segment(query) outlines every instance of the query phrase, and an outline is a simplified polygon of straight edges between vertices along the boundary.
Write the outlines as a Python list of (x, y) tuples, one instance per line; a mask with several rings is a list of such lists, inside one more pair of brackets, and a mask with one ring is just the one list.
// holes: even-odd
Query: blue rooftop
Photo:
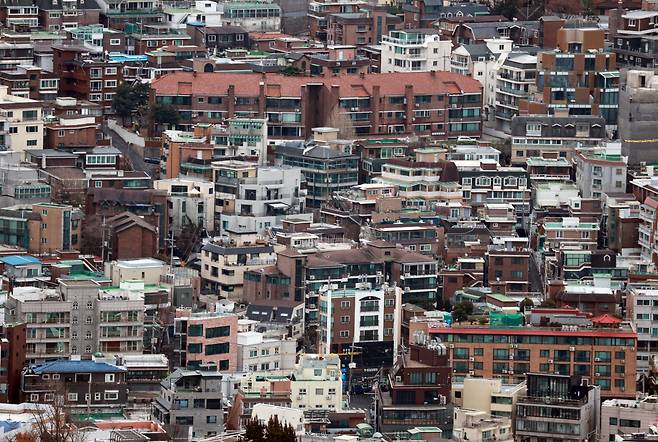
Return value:
[(112, 52), (107, 55), (111, 61), (127, 62), (132, 61), (147, 61), (148, 57), (145, 55), (132, 55), (116, 52)]
[(127, 371), (125, 368), (116, 366), (105, 362), (86, 360), (74, 360), (62, 359), (33, 366), (32, 371), (37, 374), (50, 373), (114, 373)]
[(35, 264), (41, 264), (41, 261), (37, 258), (27, 255), (11, 255), (13, 256), (8, 256), (0, 258), (0, 261), (6, 264), (13, 266), (17, 266)]

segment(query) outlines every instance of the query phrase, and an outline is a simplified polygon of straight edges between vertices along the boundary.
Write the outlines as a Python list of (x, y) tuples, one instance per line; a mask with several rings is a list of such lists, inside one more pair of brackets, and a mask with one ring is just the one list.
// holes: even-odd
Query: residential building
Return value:
[[(180, 126), (189, 126), (200, 122), (219, 123), (226, 119), (241, 116), (264, 118), (269, 112), (285, 112), (296, 114), (292, 120), (268, 123), (269, 140), (288, 139), (308, 139), (316, 127), (329, 126), (337, 113), (351, 120), (357, 136), (392, 133), (415, 133), (429, 135), (434, 134), (442, 139), (455, 139), (460, 136), (480, 136), (479, 117), (467, 123), (461, 121), (473, 114), (464, 115), (465, 108), (482, 108), (481, 84), (475, 80), (448, 72), (417, 72), (378, 74), (364, 74), (356, 84), (350, 76), (328, 77), (290, 77), (279, 74), (209, 73), (177, 72), (152, 81), (154, 102), (178, 105), (181, 115)], [(212, 112), (208, 114), (207, 97), (215, 97)], [(183, 91), (178, 85), (192, 84)], [(423, 124), (413, 121), (414, 117), (423, 119)], [(227, 85), (218, 91), (215, 85)]]
[(175, 130), (165, 130), (162, 135), (162, 142), (160, 172), (170, 179), (180, 177), (180, 175), (184, 175), (203, 178), (207, 180), (212, 176), (210, 165), (214, 154), (213, 147), (209, 141), (209, 133), (212, 128), (208, 125), (196, 125), (192, 132), (187, 132)]
[(557, 441), (568, 440), (594, 441), (599, 440), (600, 396), (605, 394), (600, 386), (581, 383), (580, 377), (573, 377), (565, 375), (527, 373), (527, 395), (519, 399), (517, 403), (517, 415), (515, 433), (515, 440), (520, 441), (526, 438), (547, 437)]
[(383, 391), (380, 386), (375, 393), (377, 397), (377, 427), (381, 433), (390, 435), (413, 426), (436, 426), (445, 431), (453, 427), (452, 410), (450, 406), (451, 378), (451, 372), (447, 347), (441, 343), (435, 346), (423, 346), (412, 344), (406, 352), (397, 356), (395, 364), (387, 375), (388, 379), (389, 391)]
[(107, 258), (115, 260), (120, 260), (151, 257), (157, 254), (159, 249), (158, 236), (158, 229), (150, 223), (146, 221), (141, 217), (130, 212), (126, 211), (106, 219), (104, 228), (104, 234), (107, 239)]
[(382, 35), (381, 65), (380, 72), (384, 73), (393, 72), (428, 71), (434, 70), (439, 71), (448, 71), (450, 66), (450, 56), (452, 45), (451, 40), (441, 40), (440, 36), (436, 30), (415, 29), (411, 30), (393, 31), (388, 35)]
[(638, 336), (637, 359), (637, 372), (647, 372), (650, 368), (650, 361), (658, 343), (655, 332), (658, 327), (658, 322), (654, 322), (653, 313), (658, 306), (658, 285), (651, 283), (629, 284), (626, 293), (626, 317), (635, 325)]
[(41, 286), (46, 282), (50, 282), (50, 278), (43, 275), (43, 264), (41, 260), (29, 255), (9, 255), (0, 257), (0, 262), (3, 266), (3, 274), (0, 280), (4, 283), (8, 284), (8, 287), (25, 286)]
[(68, 30), (96, 24), (100, 22), (100, 7), (95, 1), (75, 0), (64, 3), (60, 2), (55, 3), (51, 1), (41, 0), (36, 3), (39, 8), (39, 19), (41, 28), (50, 32), (57, 32), (61, 30)]
[(346, 12), (332, 13), (327, 15), (327, 43), (337, 45), (352, 45), (361, 46), (379, 44), (382, 40), (383, 35), (391, 31), (402, 28), (402, 19), (398, 16), (389, 13), (386, 9), (379, 5), (368, 5), (370, 6), (360, 8), (358, 12)]
[(600, 115), (605, 119), (607, 129), (614, 131), (617, 127), (617, 110), (619, 101), (619, 74), (614, 53), (604, 51), (604, 30), (597, 27), (583, 27), (579, 28), (562, 28), (558, 30), (558, 47), (552, 51), (539, 53), (537, 57), (536, 98), (529, 97), (527, 105), (529, 113), (538, 114), (553, 113), (557, 108), (567, 111), (569, 115)]
[(0, 150), (11, 150), (21, 153), (21, 158), (25, 159), (25, 151), (28, 149), (39, 149), (43, 148), (43, 134), (42, 103), (38, 101), (22, 97), (9, 94), (7, 86), (0, 85), (0, 111), (2, 115), (0, 117), (0, 145), (5, 148)]
[(12, 31), (17, 32), (28, 32), (35, 31), (39, 26), (39, 16), (38, 18), (39, 9), (36, 5), (30, 2), (8, 2), (2, 4), (2, 8), (0, 10), (0, 19), (4, 25)]
[[(501, 378), (505, 382), (522, 382), (525, 378), (525, 373), (558, 373), (566, 377), (579, 376), (600, 387), (603, 396), (616, 397), (635, 397), (635, 359), (637, 344), (637, 333), (627, 325), (616, 327), (587, 327), (566, 325), (560, 328), (541, 326), (537, 324), (531, 327), (495, 326), (467, 326), (453, 323), (452, 327), (428, 327), (429, 337), (452, 343), (449, 352), (453, 374), (457, 381), (468, 375), (489, 378)], [(502, 314), (502, 318), (509, 324), (516, 322), (521, 325), (523, 318)]]
[(214, 152), (214, 157), (258, 157), (258, 165), (265, 165), (267, 161), (267, 151), (269, 127), (269, 122), (290, 122), (285, 112), (268, 112), (267, 119), (247, 118), (237, 118), (227, 119), (225, 126), (213, 127), (211, 134)]
[(281, 18), (282, 12), (280, 7), (277, 3), (264, 1), (262, 2), (247, 2), (237, 1), (223, 4), (223, 20), (225, 25), (232, 26), (238, 26), (248, 32), (252, 32), (256, 31), (263, 32), (279, 32), (281, 29)]
[[(89, 280), (61, 280), (57, 289), (39, 289), (35, 287), (17, 287), (7, 300), (4, 311), (9, 322), (27, 322), (26, 358), (30, 361), (44, 361), (68, 357), (72, 355), (90, 355), (96, 352), (133, 353), (141, 353), (143, 348), (144, 300), (144, 283), (138, 281), (122, 282), (119, 287), (101, 287), (99, 283)], [(53, 324), (44, 329), (42, 324)]]
[(179, 368), (160, 382), (160, 394), (152, 404), (153, 419), (161, 424), (178, 427), (175, 431), (181, 438), (187, 438), (189, 434), (193, 438), (199, 438), (215, 436), (223, 432), (224, 428), (224, 403), (225, 398), (222, 388), (222, 384), (226, 375), (214, 371), (192, 370), (186, 370)]
[(16, 69), (18, 65), (31, 65), (34, 61), (34, 44), (30, 42), (14, 42), (4, 41), (0, 43), (0, 69), (5, 70), (12, 70)]
[(537, 72), (537, 56), (521, 52), (511, 52), (499, 68), (497, 74), (496, 80), (495, 103), (495, 115), (497, 126), (499, 129), (509, 132), (512, 118), (519, 114), (521, 100), (528, 99), (535, 85)]
[(328, 45), (325, 52), (315, 51), (302, 55), (291, 63), (292, 66), (300, 70), (303, 74), (310, 75), (319, 76), (330, 73), (335, 76), (338, 75), (359, 75), (368, 73), (370, 61), (369, 59), (358, 54), (357, 46), (347, 45)]
[(621, 143), (609, 144), (606, 147), (598, 149), (578, 150), (575, 156), (576, 170), (576, 177), (575, 181), (579, 187), (580, 193), (583, 198), (601, 198), (603, 194), (613, 194), (625, 191), (626, 187), (627, 163), (628, 159), (620, 155), (621, 147)]
[(516, 405), (520, 397), (526, 396), (526, 382), (524, 381), (514, 384), (504, 384), (501, 378), (496, 379), (484, 378), (466, 377), (462, 383), (452, 383), (452, 402), (455, 407), (471, 410), (475, 410), (483, 412), (492, 417), (505, 417), (513, 420), (515, 416)]
[(328, 16), (333, 13), (356, 13), (364, 6), (368, 4), (362, 0), (312, 0), (308, 5), (308, 19), (309, 35), (312, 39), (324, 42), (327, 42)]
[(207, 231), (213, 231), (215, 227), (215, 200), (213, 183), (200, 179), (181, 177), (171, 179), (154, 181), (154, 189), (167, 190), (171, 207), (172, 219), (170, 223), (171, 229), (178, 234), (189, 225), (194, 229), (204, 229)]
[(572, 248), (583, 250), (595, 250), (597, 247), (597, 243), (600, 227), (597, 222), (585, 221), (577, 217), (564, 217), (560, 218), (545, 218), (542, 224), (538, 227), (537, 250), (541, 250), (545, 251)]
[(442, 18), (440, 19), (441, 29), (449, 34), (455, 44), (476, 44), (485, 43), (487, 39), (498, 38), (509, 38), (515, 46), (529, 46), (539, 43), (540, 34), (539, 31), (539, 22), (535, 20), (528, 21), (518, 20), (507, 21), (501, 16), (490, 15), (492, 16), (452, 17), (453, 23), (448, 18), (445, 26)]
[(29, 366), (23, 371), (21, 379), (21, 396), (23, 401), (39, 403), (51, 403), (61, 400), (65, 401), (71, 414), (100, 413), (107, 415), (123, 416), (123, 411), (126, 406), (128, 389), (126, 378), (126, 369), (106, 362), (93, 360), (61, 359), (36, 365)]
[(397, 354), (399, 338), (402, 292), (401, 288), (384, 286), (372, 289), (367, 284), (358, 284), (355, 289), (334, 290), (330, 289), (321, 292), (319, 296), (319, 304), (320, 318), (317, 336), (318, 341), (317, 346), (324, 353), (353, 354), (355, 346), (364, 355), (361, 359), (367, 367), (372, 366), (377, 353), (383, 353), (387, 348), (389, 354)]
[(639, 399), (632, 400), (616, 399), (610, 399), (606, 400), (601, 403), (601, 413), (600, 440), (607, 441), (614, 439), (616, 435), (621, 434), (648, 432), (658, 416), (658, 408), (655, 396), (650, 396)]
[(531, 290), (529, 279), (531, 253), (528, 239), (511, 236), (502, 238), (498, 237), (493, 238), (486, 253), (487, 261), (488, 285), (494, 293), (500, 293), (508, 295), (513, 295), (516, 293), (527, 293)]
[(292, 375), (293, 380), (290, 384), (291, 408), (330, 410), (337, 411), (343, 409), (343, 383), (341, 377), (341, 362), (338, 356), (334, 354), (323, 355), (307, 353), (300, 355)]
[(46, 123), (44, 127), (44, 147), (47, 149), (52, 149), (77, 146), (95, 146), (102, 138), (102, 133), (100, 125), (97, 121), (95, 116), (63, 115)]
[(265, 333), (253, 331), (237, 333), (237, 362), (236, 371), (247, 373), (254, 372), (270, 372), (274, 371), (289, 372), (295, 367), (297, 353), (296, 349), (297, 343), (295, 339), (280, 339), (269, 337)]
[(652, 69), (657, 66), (656, 61), (658, 52), (655, 39), (656, 34), (656, 30), (654, 26), (658, 17), (658, 11), (642, 8), (642, 10), (623, 11), (620, 25), (616, 32), (612, 41), (618, 64), (624, 66), (631, 68), (635, 67)]
[(102, 106), (104, 114), (113, 114), (112, 103), (116, 89), (122, 81), (122, 67), (120, 63), (113, 61), (106, 61), (95, 59), (91, 56), (90, 50), (83, 46), (54, 45), (53, 50), (53, 72), (60, 77), (58, 94), (65, 96), (96, 103)]
[(629, 70), (626, 74), (625, 86), (620, 93), (619, 104), (618, 126), (619, 137), (622, 142), (622, 155), (627, 156), (629, 165), (637, 165), (643, 162), (652, 163), (658, 160), (656, 152), (658, 148), (658, 143), (655, 139), (654, 114), (658, 100), (658, 77), (652, 71)]
[(237, 368), (237, 336), (238, 318), (235, 314), (206, 312), (193, 313), (185, 309), (178, 309), (174, 320), (175, 360), (174, 365), (192, 370), (221, 371), (235, 372)]
[(254, 163), (237, 160), (225, 160), (212, 163), (213, 180), (215, 185), (215, 228), (222, 231), (226, 235), (233, 233), (254, 233), (259, 235), (270, 228), (280, 225), (285, 216), (303, 214), (305, 204), (301, 187), (303, 170), (293, 167), (292, 161), (283, 161), (281, 166), (259, 166)]
[(512, 430), (512, 422), (510, 418), (502, 417), (493, 417), (484, 412), (480, 411), (464, 409), (456, 409), (455, 413), (453, 435), (460, 440), (467, 440), (475, 442), (484, 442), (493, 439), (499, 441), (506, 441), (511, 442), (514, 440)]
[(18, 65), (15, 70), (8, 70), (0, 71), (0, 84), (7, 86), (9, 95), (41, 101), (54, 101), (57, 97), (59, 78), (51, 72), (49, 72), (40, 67), (31, 65)]
[(607, 138), (605, 127), (605, 121), (601, 116), (579, 115), (561, 115), (558, 111), (556, 115), (542, 115), (536, 114), (515, 116), (511, 121), (512, 150), (511, 159), (512, 164), (524, 164), (529, 157), (546, 157), (546, 155), (556, 155), (569, 161), (573, 160), (577, 148), (588, 148), (597, 146)]
[(235, 300), (243, 299), (243, 285), (245, 272), (258, 269), (275, 263), (276, 256), (274, 247), (265, 243), (239, 244), (230, 240), (224, 240), (218, 243), (209, 243), (203, 246), (201, 252), (201, 276), (206, 286), (214, 289), (218, 296)]

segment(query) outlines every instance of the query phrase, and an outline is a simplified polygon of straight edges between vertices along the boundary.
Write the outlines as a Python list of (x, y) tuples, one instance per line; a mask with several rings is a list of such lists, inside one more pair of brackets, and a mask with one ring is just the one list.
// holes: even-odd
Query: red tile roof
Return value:
[(406, 85), (413, 85), (415, 94), (457, 94), (461, 92), (476, 93), (481, 91), (481, 85), (477, 80), (450, 72), (423, 72), (367, 74), (362, 78), (358, 76), (304, 77), (287, 76), (276, 74), (218, 72), (208, 73), (174, 72), (153, 81), (151, 85), (157, 95), (180, 94), (207, 95), (226, 95), (229, 85), (234, 85), (236, 96), (257, 96), (259, 92), (259, 83), (264, 82), (267, 90), (278, 86), (281, 96), (300, 97), (302, 85), (313, 84), (322, 84), (326, 87), (339, 86), (341, 97), (360, 96), (366, 91), (371, 94), (374, 86), (380, 86), (380, 95), (404, 95)]

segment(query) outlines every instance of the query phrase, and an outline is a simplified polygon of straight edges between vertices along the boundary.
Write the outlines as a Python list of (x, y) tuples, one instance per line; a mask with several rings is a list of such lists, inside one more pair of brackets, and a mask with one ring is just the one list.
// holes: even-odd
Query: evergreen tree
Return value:
[(266, 442), (265, 435), (265, 426), (257, 419), (250, 419), (245, 428), (245, 433), (244, 438), (245, 442)]

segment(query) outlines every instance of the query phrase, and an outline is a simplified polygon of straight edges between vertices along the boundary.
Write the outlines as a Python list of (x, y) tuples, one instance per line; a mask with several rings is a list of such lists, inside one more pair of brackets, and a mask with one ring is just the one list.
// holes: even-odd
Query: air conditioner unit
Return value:
[(315, 280), (315, 275), (309, 275), (309, 279), (311, 280)]
[(514, 356), (512, 355), (510, 355), (509, 358), (509, 360), (514, 360)]
[(514, 371), (513, 370), (509, 370), (508, 373), (508, 374), (512, 375), (510, 374), (514, 374)]
[(417, 102), (415, 105), (416, 108), (419, 108), (420, 106)]
[(597, 377), (600, 377), (601, 375), (601, 374), (597, 372), (596, 374), (595, 372), (595, 376)]
[(474, 357), (470, 357), (469, 360), (470, 362), (474, 362), (475, 360), (475, 358)]
[(409, 273), (405, 273), (404, 275), (405, 277), (409, 277), (412, 275)]
[(508, 372), (508, 370), (503, 369), (502, 372), (503, 374), (507, 374)]
[(398, 382), (402, 382), (402, 377), (400, 376), (395, 376), (395, 381)]
[(353, 112), (358, 111), (358, 107), (353, 107), (349, 109)]
[(595, 358), (595, 362), (600, 362), (600, 358)]
[(570, 352), (574, 352), (575, 351), (575, 347), (570, 347), (569, 350)]
[(554, 360), (550, 359), (548, 361), (549, 364), (553, 364)]
[(473, 376), (475, 374), (474, 371), (469, 371), (469, 375)]
[(454, 344), (449, 344), (449, 348), (453, 349), (454, 348)]
[(407, 293), (405, 292), (410, 292), (411, 288), (410, 290), (410, 287), (404, 287), (404, 292)]

